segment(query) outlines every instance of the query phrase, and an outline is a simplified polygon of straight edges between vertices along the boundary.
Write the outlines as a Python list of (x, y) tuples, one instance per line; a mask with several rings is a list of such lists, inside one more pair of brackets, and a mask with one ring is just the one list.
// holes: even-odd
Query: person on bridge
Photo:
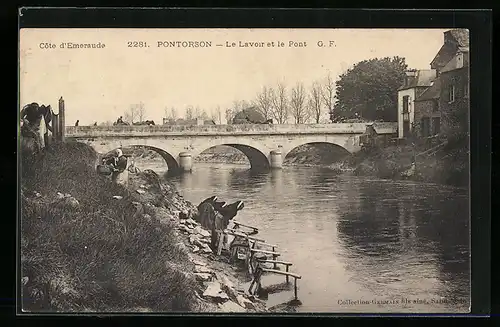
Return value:
[(78, 125), (79, 127), (79, 121), (78, 119), (75, 123), (76, 128)]

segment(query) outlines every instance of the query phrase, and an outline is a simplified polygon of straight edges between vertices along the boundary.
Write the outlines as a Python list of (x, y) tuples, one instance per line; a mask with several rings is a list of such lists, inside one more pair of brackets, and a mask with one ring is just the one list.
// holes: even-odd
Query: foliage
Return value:
[(342, 75), (336, 83), (336, 100), (331, 117), (340, 117), (350, 118), (361, 117), (370, 120), (397, 121), (397, 90), (403, 84), (407, 67), (404, 58), (398, 57), (389, 58), (389, 56), (381, 59), (376, 58), (359, 62)]

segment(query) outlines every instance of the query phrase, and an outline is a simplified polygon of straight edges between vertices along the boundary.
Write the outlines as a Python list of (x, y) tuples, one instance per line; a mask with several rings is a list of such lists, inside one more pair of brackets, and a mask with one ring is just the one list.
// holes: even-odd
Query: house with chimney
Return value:
[(410, 80), (404, 84), (414, 85), (415, 92), (411, 94), (408, 87), (403, 86), (398, 92), (398, 133), (399, 138), (405, 138), (412, 135), (422, 138), (437, 136), (458, 124), (456, 120), (457, 113), (464, 113), (468, 116), (469, 106), (469, 34), (467, 29), (455, 29), (444, 32), (444, 43), (430, 64), (429, 79), (421, 82), (411, 82), (415, 72), (408, 72), (407, 76)]

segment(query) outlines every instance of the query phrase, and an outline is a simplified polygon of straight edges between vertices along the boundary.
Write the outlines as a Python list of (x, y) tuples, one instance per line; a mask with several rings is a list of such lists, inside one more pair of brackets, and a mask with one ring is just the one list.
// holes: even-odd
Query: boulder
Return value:
[(211, 270), (205, 266), (199, 266), (195, 265), (194, 272), (197, 273), (212, 273), (212, 270)]
[(201, 235), (203, 237), (210, 237), (211, 235), (212, 234), (208, 231), (204, 229), (200, 226), (198, 226), (194, 228), (193, 233)]
[(239, 293), (236, 297), (237, 303), (242, 307), (246, 309), (255, 310), (256, 308), (254, 304), (249, 300), (240, 294)]
[(201, 273), (197, 273), (193, 274), (195, 275), (197, 280), (205, 282), (208, 281), (212, 281), (212, 274), (208, 273), (203, 273), (199, 272)]
[(246, 312), (246, 310), (242, 307), (236, 303), (231, 301), (227, 301), (227, 302), (218, 305), (221, 311), (222, 312)]
[(212, 248), (211, 250), (210, 246), (207, 245), (209, 244), (203, 244), (203, 245), (202, 249), (201, 247), (202, 253), (206, 254), (210, 254), (213, 253)]
[(179, 230), (187, 233), (192, 233), (192, 230), (187, 227), (188, 226), (183, 225), (179, 225)]
[(116, 195), (111, 198), (119, 200), (123, 199), (123, 196), (120, 196)]
[(196, 260), (192, 260), (193, 263), (198, 266), (205, 266), (208, 265), (204, 262), (203, 262)]
[(203, 297), (208, 298), (210, 298), (217, 301), (225, 301), (229, 299), (228, 295), (221, 289), (220, 284), (221, 283), (214, 281), (216, 282), (210, 282), (208, 285), (207, 289), (203, 292)]
[(200, 248), (197, 246), (193, 246), (193, 253), (196, 253), (200, 251)]

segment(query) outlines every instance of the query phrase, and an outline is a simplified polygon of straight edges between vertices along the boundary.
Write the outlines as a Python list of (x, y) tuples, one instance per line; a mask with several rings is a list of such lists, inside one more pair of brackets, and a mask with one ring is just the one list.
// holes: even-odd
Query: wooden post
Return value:
[(63, 143), (65, 139), (65, 125), (66, 127), (65, 120), (65, 109), (64, 100), (61, 95), (59, 102), (59, 117), (60, 135), (60, 139)]
[(53, 132), (52, 130), (53, 139), (56, 141), (59, 141), (60, 137), (59, 138), (60, 130), (60, 125), (59, 118), (60, 118), (59, 114), (53, 114), (52, 123)]
[[(277, 269), (277, 265), (278, 264), (274, 263), (273, 268), (276, 269)], [(274, 252), (276, 252), (275, 249), (274, 245), (272, 248), (273, 253)], [(273, 260), (276, 260), (277, 258), (274, 254), (273, 256)]]
[(294, 292), (295, 300), (296, 300), (298, 299), (297, 294), (297, 278), (295, 278), (294, 287)]
[[(289, 277), (290, 276), (286, 275), (286, 283), (289, 283)], [(286, 265), (286, 272), (289, 272), (289, 265)]]
[(219, 239), (217, 250), (217, 256), (220, 256), (222, 251), (224, 237), (224, 233), (222, 231), (218, 230), (217, 231), (217, 232)]

